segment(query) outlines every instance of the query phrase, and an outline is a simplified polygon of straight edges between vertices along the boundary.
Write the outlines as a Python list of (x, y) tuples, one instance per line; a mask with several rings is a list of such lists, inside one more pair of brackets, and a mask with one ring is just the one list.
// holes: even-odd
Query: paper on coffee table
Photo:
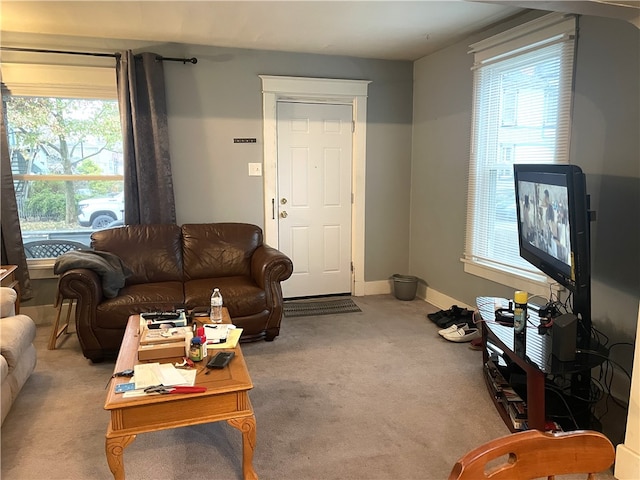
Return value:
[(223, 343), (228, 337), (230, 332), (236, 329), (236, 326), (231, 324), (204, 324), (205, 335), (207, 339), (207, 344), (212, 344)]
[[(195, 381), (195, 369), (193, 375), (184, 375), (192, 373), (189, 371), (183, 371), (176, 368), (171, 364), (150, 363), (146, 364), (139, 364), (134, 366), (134, 380), (136, 390), (143, 389), (152, 386), (162, 385), (167, 386), (186, 385), (193, 386)], [(191, 380), (187, 376), (192, 376)]]

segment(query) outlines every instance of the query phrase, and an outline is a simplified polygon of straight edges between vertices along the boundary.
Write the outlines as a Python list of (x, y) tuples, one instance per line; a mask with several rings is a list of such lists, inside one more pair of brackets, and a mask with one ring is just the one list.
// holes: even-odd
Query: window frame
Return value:
[[(476, 169), (489, 168), (489, 164), (480, 158), (480, 145), (490, 138), (479, 138), (478, 131), (480, 110), (479, 103), (484, 98), (478, 98), (479, 93), (489, 82), (479, 85), (479, 71), (485, 67), (498, 67), (503, 63), (542, 48), (561, 43), (570, 47), (562, 54), (561, 71), (560, 75), (562, 83), (558, 108), (558, 124), (555, 131), (562, 130), (562, 137), (556, 139), (553, 163), (568, 163), (571, 125), (571, 111), (573, 100), (573, 75), (575, 60), (575, 43), (577, 28), (577, 16), (560, 13), (547, 15), (471, 45), (470, 53), (474, 55), (474, 96), (471, 140), (465, 248), (462, 259), (465, 272), (520, 290), (525, 290), (533, 294), (549, 296), (550, 290), (560, 291), (560, 287), (545, 275), (532, 266), (510, 264), (504, 262), (507, 255), (503, 257), (483, 258), (474, 245), (478, 239), (476, 230), (478, 223), (478, 216), (483, 204), (475, 199), (487, 194), (480, 189), (487, 183), (477, 180)], [(493, 107), (499, 109), (512, 107), (513, 111), (510, 118), (516, 123), (518, 105), (504, 105), (499, 102), (503, 99), (502, 94), (497, 97), (497, 103)], [(496, 141), (494, 166), (503, 163), (499, 157), (502, 153)], [(515, 154), (515, 144), (511, 149), (511, 156)], [(492, 180), (494, 187), (498, 184), (498, 180)], [(548, 99), (546, 94), (543, 102), (547, 103)], [(515, 248), (517, 254), (519, 248), (516, 242)], [(547, 114), (543, 113), (546, 122)]]
[[(67, 57), (63, 55), (7, 52), (3, 56), (2, 73), (3, 81), (12, 96), (39, 97), (52, 97), (99, 100), (117, 100), (117, 89), (114, 59)], [(56, 258), (35, 259), (28, 258), (27, 263), (31, 279), (55, 278), (53, 268)], [(68, 180), (69, 175), (51, 175), (14, 174), (15, 179), (27, 180), (31, 179)], [(85, 175), (81, 180), (123, 180), (123, 175)]]

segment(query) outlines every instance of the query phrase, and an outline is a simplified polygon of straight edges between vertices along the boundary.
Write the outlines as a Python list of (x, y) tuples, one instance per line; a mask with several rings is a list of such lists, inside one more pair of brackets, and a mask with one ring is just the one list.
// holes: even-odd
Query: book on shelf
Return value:
[(506, 406), (512, 418), (522, 419), (526, 419), (527, 417), (526, 409), (522, 403), (511, 402)]
[(502, 391), (502, 393), (507, 401), (512, 402), (523, 402), (523, 400), (515, 391), (512, 387), (507, 385), (508, 386), (503, 386)]
[(521, 430), (526, 429), (526, 424), (527, 418), (525, 417), (523, 418), (518, 415), (512, 407), (511, 409), (511, 403), (507, 408), (507, 410), (513, 426), (517, 430)]

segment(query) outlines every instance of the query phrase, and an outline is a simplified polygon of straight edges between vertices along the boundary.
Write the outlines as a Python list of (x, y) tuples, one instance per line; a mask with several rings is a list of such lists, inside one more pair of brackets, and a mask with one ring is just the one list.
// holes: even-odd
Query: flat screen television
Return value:
[(565, 164), (514, 164), (515, 191), (517, 206), (518, 232), (520, 256), (571, 292), (573, 296), (573, 313), (579, 317), (581, 328), (578, 335), (589, 337), (591, 332), (590, 257), (590, 221), (589, 200), (586, 190), (585, 175), (578, 166)]

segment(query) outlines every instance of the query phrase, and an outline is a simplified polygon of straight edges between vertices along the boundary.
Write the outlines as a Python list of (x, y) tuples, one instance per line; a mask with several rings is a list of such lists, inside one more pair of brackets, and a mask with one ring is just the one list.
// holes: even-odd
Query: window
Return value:
[[(40, 247), (32, 243), (53, 240), (72, 241), (89, 247), (91, 232), (123, 220), (124, 203), (123, 196), (123, 168), (122, 137), (118, 107), (115, 97), (115, 75), (112, 68), (108, 80), (113, 88), (101, 89), (65, 83), (38, 84), (35, 75), (33, 83), (25, 84), (18, 81), (9, 85), (12, 94), (6, 97), (7, 131), (9, 151), (21, 229), (27, 258), (51, 258), (59, 254), (59, 250)], [(67, 67), (66, 71), (75, 73), (75, 80), (87, 69)]]
[(464, 257), (465, 271), (503, 284), (537, 293), (548, 293), (547, 278), (519, 256), (513, 170), (513, 163), (566, 163), (568, 158), (575, 33), (575, 17), (561, 14), (551, 14), (471, 46), (474, 57), (474, 95), (465, 252)]

